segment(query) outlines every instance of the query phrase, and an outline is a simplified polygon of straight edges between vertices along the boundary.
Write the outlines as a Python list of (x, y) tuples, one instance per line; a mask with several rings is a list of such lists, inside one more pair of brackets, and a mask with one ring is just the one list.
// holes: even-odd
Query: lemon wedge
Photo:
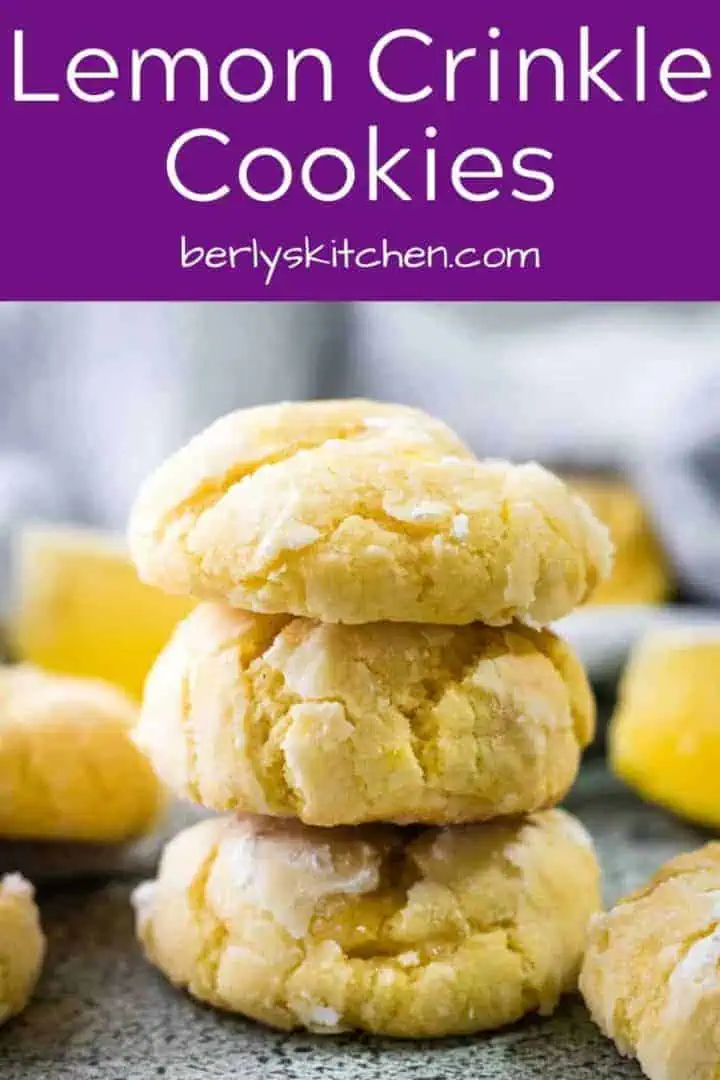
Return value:
[(139, 699), (146, 675), (175, 625), (194, 605), (190, 599), (166, 595), (140, 582), (120, 536), (71, 527), (27, 527), (19, 534), (14, 563), (15, 601), (9, 627), (10, 647), (23, 659), (55, 673), (103, 678)]
[(611, 764), (617, 774), (648, 800), (659, 804), (690, 820), (713, 827), (720, 826), (720, 626), (715, 628), (654, 630), (636, 646), (621, 684), (618, 705), (611, 723), (609, 736)]

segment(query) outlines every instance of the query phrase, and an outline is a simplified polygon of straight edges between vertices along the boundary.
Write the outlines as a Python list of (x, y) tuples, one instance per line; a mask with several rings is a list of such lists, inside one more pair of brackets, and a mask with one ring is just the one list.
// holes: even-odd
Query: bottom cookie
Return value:
[(221, 818), (204, 821), (174, 837), (164, 852), (157, 880), (140, 886), (134, 894), (138, 933), (148, 957), (176, 984), (207, 1003), (286, 1030), (302, 1028), (326, 1034), (352, 1029), (399, 1037), (437, 1037), (499, 1028), (532, 1011), (551, 1013), (562, 994), (575, 988), (589, 918), (599, 907), (599, 871), (590, 839), (578, 822), (565, 812), (553, 809), (513, 822), (435, 829), (416, 829), (382, 826), (324, 830), (277, 819)]
[(0, 879), (0, 1024), (24, 1009), (37, 982), (45, 953), (45, 940), (41, 929), (32, 886), (18, 874), (10, 874)]

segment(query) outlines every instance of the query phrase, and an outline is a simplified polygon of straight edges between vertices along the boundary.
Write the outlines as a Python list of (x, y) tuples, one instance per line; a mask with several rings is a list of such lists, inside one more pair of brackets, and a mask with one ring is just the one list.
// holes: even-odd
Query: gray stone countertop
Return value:
[[(579, 999), (568, 999), (551, 1019), (529, 1019), (504, 1032), (473, 1038), (414, 1043), (349, 1036), (325, 1037), (280, 1034), (199, 1005), (171, 987), (143, 959), (134, 939), (128, 896), (139, 871), (151, 872), (158, 845), (146, 842), (138, 850), (110, 857), (101, 849), (78, 866), (71, 880), (59, 870), (59, 857), (39, 892), (43, 921), (49, 940), (49, 953), (35, 998), (25, 1013), (0, 1031), (0, 1080), (137, 1080), (162, 1077), (172, 1080), (462, 1080), (627, 1080), (641, 1076), (635, 1064), (622, 1059), (591, 1023)], [(608, 902), (636, 885), (676, 852), (701, 845), (705, 835), (636, 799), (609, 778), (600, 765), (588, 767), (567, 805), (583, 819), (595, 838), (603, 864)], [(0, 847), (0, 864), (32, 863), (32, 848)]]

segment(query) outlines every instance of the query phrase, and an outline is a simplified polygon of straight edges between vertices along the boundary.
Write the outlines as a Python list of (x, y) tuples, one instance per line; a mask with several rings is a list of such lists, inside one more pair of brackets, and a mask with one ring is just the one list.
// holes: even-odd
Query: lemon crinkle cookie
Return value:
[(598, 909), (598, 869), (591, 843), (578, 821), (555, 809), (513, 823), (418, 830), (382, 826), (327, 831), (268, 819), (210, 819), (178, 835), (165, 849), (157, 880), (139, 887), (135, 894), (138, 932), (148, 957), (174, 982), (199, 999), (283, 1029), (303, 1028), (328, 1033), (352, 1028), (401, 1037), (433, 1037), (498, 1028), (531, 1011), (552, 1012), (561, 994), (575, 987), (589, 917)]
[(130, 547), (142, 578), (169, 591), (228, 601), (234, 606), (267, 613), (285, 612), (330, 622), (363, 623), (383, 620), (460, 624), (477, 621), (500, 626), (517, 618), (538, 625), (557, 619), (587, 598), (611, 565), (611, 546), (607, 531), (559, 479), (538, 466), (477, 461), (446, 426), (417, 410), (363, 401), (326, 401), (258, 407), (223, 417), (162, 465), (142, 488), (130, 521)]
[(592, 922), (580, 987), (596, 1024), (614, 1040), (622, 1054), (636, 1057), (649, 1080), (716, 1080), (720, 1075), (720, 843), (711, 843), (698, 851), (678, 857), (667, 864), (645, 886)]
[(45, 940), (41, 928), (32, 885), (18, 874), (10, 874), (0, 878), (0, 1024), (4, 1022), (24, 1009), (33, 991), (41, 970), (45, 952)]
[(464, 627), (387, 623), (346, 627), (286, 616), (265, 616), (237, 611), (224, 604), (203, 604), (180, 625), (149, 676), (136, 739), (170, 789), (207, 807), (297, 817), (309, 824), (328, 826), (378, 820), (437, 824), (480, 820), (534, 810), (560, 801), (575, 779), (582, 748), (590, 741), (594, 726), (594, 701), (582, 667), (568, 646), (553, 634), (518, 626), (494, 629), (476, 623)]
[(161, 786), (145, 758), (133, 743), (132, 731), (137, 719), (137, 708), (122, 692), (101, 681), (48, 674), (30, 665), (0, 667), (0, 790), (0, 837), (43, 840), (120, 841), (139, 835), (152, 826), (164, 801)]

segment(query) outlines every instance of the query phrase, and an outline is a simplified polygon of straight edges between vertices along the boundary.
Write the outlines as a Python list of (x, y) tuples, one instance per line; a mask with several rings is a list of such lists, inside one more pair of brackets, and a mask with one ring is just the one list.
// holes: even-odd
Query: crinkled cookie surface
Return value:
[(577, 821), (562, 811), (552, 809), (512, 823), (419, 830), (380, 826), (332, 831), (261, 818), (210, 819), (178, 835), (165, 850), (157, 880), (139, 887), (135, 894), (138, 933), (149, 958), (176, 984), (200, 999), (282, 1029), (304, 1028), (323, 1033), (356, 1029), (402, 1037), (432, 1037), (497, 1028), (533, 1011), (551, 1012), (562, 994), (575, 986), (589, 918), (599, 907), (598, 866), (589, 838)]
[(575, 779), (582, 748), (590, 741), (594, 727), (594, 700), (581, 666), (568, 645), (549, 631), (538, 632), (517, 624), (507, 628), (380, 623), (357, 626), (332, 625), (288, 616), (266, 616), (237, 611), (221, 603), (201, 604), (176, 631), (151, 673), (135, 738), (170, 789), (209, 808), (297, 817), (308, 824), (324, 826), (379, 821), (442, 823), (474, 821), (535, 810), (561, 800)]
[(286, 612), (330, 622), (363, 623), (383, 620), (460, 624), (476, 621), (503, 626), (514, 619), (545, 625), (584, 601), (611, 566), (611, 546), (607, 531), (557, 477), (538, 466), (476, 460), (445, 425), (414, 409), (355, 400), (273, 405), (242, 411), (222, 418), (164, 463), (142, 488), (130, 519), (130, 547), (142, 579), (168, 591), (227, 601), (235, 607), (268, 613)]
[(711, 843), (698, 851), (678, 857), (665, 865), (645, 886), (617, 904), (611, 911), (593, 920), (581, 978), (581, 990), (595, 1022), (615, 1042), (622, 1053), (637, 1058), (649, 1080), (717, 1080), (720, 1075), (720, 843)]

